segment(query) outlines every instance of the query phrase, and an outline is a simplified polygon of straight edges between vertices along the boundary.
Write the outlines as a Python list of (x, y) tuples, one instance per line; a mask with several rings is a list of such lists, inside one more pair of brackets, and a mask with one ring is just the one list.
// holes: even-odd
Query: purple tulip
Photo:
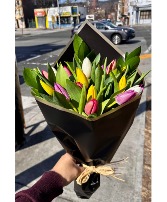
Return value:
[(69, 69), (65, 66), (63, 67), (69, 77), (72, 75)]
[(115, 99), (117, 103), (117, 104), (121, 105), (132, 99), (132, 98), (136, 96), (136, 92), (133, 90), (128, 90), (124, 92), (119, 94), (115, 97)]
[(55, 91), (65, 96), (67, 100), (70, 100), (70, 98), (67, 92), (60, 84), (56, 83), (54, 83), (54, 87)]
[(98, 108), (98, 101), (95, 99), (93, 99), (88, 102), (87, 103), (85, 106), (85, 109), (84, 110), (87, 115), (89, 115), (97, 112)]

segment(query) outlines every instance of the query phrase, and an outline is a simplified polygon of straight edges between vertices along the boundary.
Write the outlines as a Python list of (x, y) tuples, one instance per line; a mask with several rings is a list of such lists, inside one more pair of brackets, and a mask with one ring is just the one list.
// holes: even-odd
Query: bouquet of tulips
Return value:
[[(137, 109), (139, 105), (141, 96), (144, 88), (144, 77), (150, 72), (140, 73), (137, 68), (140, 62), (141, 47), (136, 48), (135, 50), (122, 56), (117, 48), (112, 44), (102, 37), (100, 32), (93, 27), (90, 22), (84, 22), (80, 32), (73, 37), (53, 66), (48, 63), (47, 70), (41, 70), (38, 68), (24, 68), (23, 75), (26, 84), (31, 87), (31, 93), (35, 98), (50, 128), (64, 149), (72, 155), (78, 162), (83, 163), (89, 166), (95, 166), (104, 165), (110, 162), (131, 126), (134, 120)], [(86, 183), (79, 185), (75, 181), (74, 189), (78, 197), (89, 198), (96, 190), (100, 185), (100, 175), (97, 173), (92, 173)], [(110, 57), (103, 57), (106, 53)], [(96, 45), (95, 43), (100, 44), (100, 46)]]
[(87, 118), (94, 118), (125, 103), (135, 97), (141, 94), (143, 90), (143, 83), (142, 83), (144, 76), (146, 76), (148, 72), (139, 76), (137, 74), (137, 67), (140, 61), (139, 56), (141, 51), (140, 47), (131, 52), (130, 54), (126, 53), (125, 62), (122, 57), (117, 60), (107, 61), (107, 57), (102, 62), (100, 54), (94, 56), (93, 52), (89, 50), (89, 48), (79, 35), (75, 35), (73, 43), (74, 49), (74, 54), (73, 61), (64, 61), (64, 65), (62, 62), (56, 64), (58, 69), (53, 68), (48, 63), (48, 71), (44, 70), (40, 71), (39, 68), (29, 69), (31, 68), (25, 68), (23, 74), (26, 84), (32, 87), (32, 93), (34, 96), (53, 104), (67, 109), (79, 114)]

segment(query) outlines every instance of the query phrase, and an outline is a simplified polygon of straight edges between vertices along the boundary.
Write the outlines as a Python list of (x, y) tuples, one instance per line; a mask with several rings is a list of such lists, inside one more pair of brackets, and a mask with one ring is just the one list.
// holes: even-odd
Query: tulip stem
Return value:
[(77, 110), (71, 102), (69, 100), (69, 104), (75, 112), (79, 112)]

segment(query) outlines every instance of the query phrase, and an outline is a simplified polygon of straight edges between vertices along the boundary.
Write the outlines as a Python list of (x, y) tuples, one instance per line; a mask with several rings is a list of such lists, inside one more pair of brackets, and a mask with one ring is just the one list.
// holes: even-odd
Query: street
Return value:
[[(38, 68), (47, 70), (47, 62), (48, 62), (52, 65), (65, 46), (66, 46), (70, 39), (71, 33), (71, 29), (69, 29), (59, 32), (55, 32), (47, 33), (43, 32), (43, 34), (33, 35), (16, 36), (15, 47), (15, 51), (17, 60), (18, 68), (18, 72), (21, 86), (24, 83), (22, 75), (22, 74), (24, 67), (40, 67)], [(148, 52), (150, 53), (149, 47), (151, 46), (151, 26), (147, 25), (143, 26), (138, 26), (134, 27), (136, 31), (136, 37), (123, 44), (117, 45), (118, 48), (125, 53), (125, 52), (129, 52), (133, 51), (137, 47), (141, 46), (142, 55), (143, 54)], [(22, 89), (22, 94), (25, 95), (29, 94), (29, 89), (24, 84), (21, 89)], [(17, 30), (16, 33), (17, 35)]]

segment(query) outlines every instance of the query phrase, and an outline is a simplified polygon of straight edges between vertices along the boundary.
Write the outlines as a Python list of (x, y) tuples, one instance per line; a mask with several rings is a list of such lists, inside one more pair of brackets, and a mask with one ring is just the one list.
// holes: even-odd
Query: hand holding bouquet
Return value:
[[(144, 86), (144, 78), (149, 72), (141, 74), (138, 70), (140, 59), (141, 47), (137, 48), (130, 53), (126, 53), (124, 57), (117, 48), (111, 43), (87, 21), (81, 26), (81, 30), (71, 40), (64, 52), (61, 53), (53, 68), (48, 62), (47, 69), (40, 71), (39, 68), (25, 68), (23, 72), (24, 79), (27, 85), (31, 87), (31, 93), (35, 98), (51, 130), (59, 141), (64, 149), (68, 152), (79, 162), (88, 166), (93, 166), (97, 167), (110, 162), (124, 138), (133, 123), (143, 90)], [(74, 188), (76, 194), (80, 197), (89, 198), (100, 185), (100, 174), (94, 172), (85, 177), (89, 180), (80, 186), (75, 181)]]

